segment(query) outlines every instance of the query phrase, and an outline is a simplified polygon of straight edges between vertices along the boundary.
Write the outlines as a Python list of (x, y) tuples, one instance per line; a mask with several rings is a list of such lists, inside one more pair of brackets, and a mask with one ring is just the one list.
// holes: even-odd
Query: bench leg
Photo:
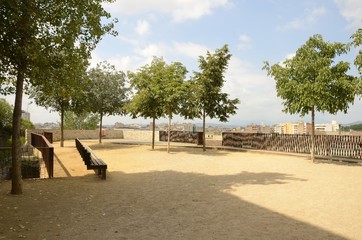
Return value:
[(105, 181), (106, 177), (106, 172), (107, 170), (106, 169), (102, 169), (102, 171), (100, 168), (101, 174), (101, 179), (104, 179)]

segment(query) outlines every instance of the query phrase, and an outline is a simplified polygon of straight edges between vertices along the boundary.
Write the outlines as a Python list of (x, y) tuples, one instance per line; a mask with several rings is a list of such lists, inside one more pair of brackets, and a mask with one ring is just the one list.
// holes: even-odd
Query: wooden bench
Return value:
[(76, 147), (82, 158), (88, 170), (94, 170), (100, 177), (101, 175), (101, 179), (106, 179), (107, 164), (102, 160), (95, 155), (89, 147), (82, 144), (78, 138), (75, 141)]

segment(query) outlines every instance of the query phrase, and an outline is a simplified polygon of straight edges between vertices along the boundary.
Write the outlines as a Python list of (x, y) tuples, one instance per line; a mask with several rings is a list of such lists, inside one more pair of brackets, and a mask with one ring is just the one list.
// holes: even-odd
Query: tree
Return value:
[[(351, 36), (352, 40), (352, 44), (356, 47), (358, 47), (362, 46), (362, 28), (360, 28)], [(360, 75), (362, 75), (362, 50), (360, 49), (359, 48), (359, 52), (355, 59), (354, 63), (357, 68)]]
[(9, 140), (11, 134), (12, 124), (12, 108), (10, 104), (4, 99), (0, 99), (0, 146), (4, 146), (7, 145), (7, 141)]
[(181, 102), (183, 101), (182, 97), (184, 97), (184, 90), (183, 86), (187, 71), (187, 70), (180, 62), (176, 62), (169, 65), (165, 64), (164, 67), (164, 72), (161, 77), (161, 84), (160, 89), (163, 102), (162, 105), (164, 114), (168, 117), (168, 137), (167, 152), (170, 153), (171, 127), (171, 121), (173, 117), (173, 114), (177, 114), (180, 113)]
[(100, 121), (99, 126), (99, 143), (103, 142), (102, 141), (102, 122), (103, 116), (110, 115), (121, 114), (125, 114), (124, 106), (127, 102), (128, 98), (127, 94), (128, 90), (125, 86), (126, 81), (126, 77), (125, 73), (116, 70), (114, 66), (106, 62), (101, 63), (97, 64), (96, 68), (92, 68), (89, 72), (88, 75), (91, 81), (89, 87), (87, 95), (88, 103), (89, 110), (94, 113), (98, 113)]
[(77, 114), (73, 112), (69, 111), (66, 111), (64, 117), (64, 127), (65, 129), (84, 130), (93, 130), (97, 128), (100, 120), (99, 114), (97, 114), (86, 112), (81, 113)]
[[(3, 0), (0, 7), (0, 82), (2, 91), (15, 91), (15, 101), (13, 115), (12, 156), (12, 185), (11, 194), (22, 194), (20, 135), (22, 99), (25, 82), (32, 86), (46, 84), (45, 77), (35, 77), (43, 74), (45, 75), (52, 71), (48, 64), (57, 53), (70, 53), (76, 48), (85, 56), (89, 57), (91, 52), (104, 34), (111, 31), (113, 27), (113, 22), (105, 25), (101, 24), (101, 19), (110, 18), (110, 15), (102, 7), (102, 2), (109, 2), (112, 0), (100, 0), (88, 1), (84, 0), (76, 1), (59, 1), (51, 0), (47, 1), (35, 0)], [(13, 86), (2, 88), (4, 83), (13, 83)]]
[(42, 73), (37, 75), (37, 80), (44, 78), (42, 84), (35, 85), (29, 91), (30, 97), (34, 98), (37, 105), (43, 106), (59, 113), (61, 121), (60, 122), (61, 133), (60, 142), (60, 146), (64, 148), (64, 119), (66, 111), (72, 111), (78, 113), (84, 112), (85, 98), (86, 98), (85, 89), (89, 84), (88, 78), (86, 76), (86, 72), (88, 64), (88, 61), (79, 50), (75, 48), (69, 53), (63, 51), (53, 56), (53, 57), (48, 63), (47, 74)]
[(10, 104), (4, 99), (0, 99), (0, 130), (2, 130), (5, 128), (11, 127), (12, 123), (12, 108)]
[(163, 59), (158, 58), (154, 57), (150, 65), (143, 66), (134, 73), (132, 72), (128, 72), (128, 77), (130, 80), (131, 87), (135, 92), (130, 102), (126, 107), (127, 112), (134, 118), (141, 116), (141, 117), (146, 118), (152, 118), (152, 149), (154, 149), (155, 133), (155, 120), (163, 116), (164, 114), (162, 104), (162, 96), (159, 92), (159, 89), (161, 86), (162, 71), (163, 73), (164, 63)]
[(193, 118), (195, 117), (203, 119), (203, 151), (206, 151), (206, 143), (205, 139), (206, 125), (206, 117), (209, 117), (210, 119), (217, 118), (222, 122), (226, 122), (231, 115), (235, 114), (237, 109), (236, 105), (239, 103), (239, 99), (229, 99), (228, 94), (221, 91), (225, 81), (224, 75), (231, 57), (227, 44), (221, 48), (216, 50), (214, 54), (207, 52), (206, 57), (200, 56), (199, 59), (199, 68), (202, 72), (195, 72), (191, 85), (192, 89), (189, 96), (189, 101), (185, 105), (188, 110), (181, 112), (187, 118)]
[(304, 116), (311, 113), (312, 123), (311, 146), (311, 158), (314, 162), (314, 154), (315, 116), (315, 111), (326, 112), (331, 114), (335, 114), (339, 111), (347, 112), (350, 103), (354, 103), (358, 81), (357, 79), (347, 74), (349, 67), (349, 63), (344, 61), (334, 62), (336, 57), (348, 52), (348, 46), (342, 43), (337, 42), (335, 43), (325, 42), (321, 35), (314, 35), (303, 45), (298, 49), (295, 56), (291, 59), (287, 59), (281, 64), (275, 64), (271, 66), (266, 61), (263, 69), (267, 70), (269, 76), (272, 76), (276, 82), (277, 95), (284, 100), (284, 112)]

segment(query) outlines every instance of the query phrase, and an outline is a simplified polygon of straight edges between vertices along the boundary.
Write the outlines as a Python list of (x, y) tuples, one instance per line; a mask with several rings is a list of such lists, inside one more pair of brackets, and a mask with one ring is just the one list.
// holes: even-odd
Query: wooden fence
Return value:
[[(198, 145), (202, 145), (203, 143), (203, 137), (202, 132), (197, 132), (179, 131), (171, 131), (170, 136), (170, 141), (173, 142), (193, 143), (197, 144)], [(167, 141), (168, 139), (168, 132), (166, 131), (159, 131), (159, 141)]]
[(31, 145), (37, 149), (42, 153), (43, 160), (47, 169), (49, 178), (53, 178), (54, 166), (54, 149), (52, 145), (47, 139), (45, 136), (39, 134), (33, 133), (31, 133)]
[[(225, 146), (263, 150), (299, 153), (310, 153), (311, 145), (311, 136), (309, 135), (270, 134), (252, 133), (238, 133), (224, 132), (222, 136), (222, 145)], [(322, 156), (337, 157), (353, 159), (362, 159), (361, 155), (362, 151), (362, 136), (331, 135), (315, 135), (315, 154), (318, 156)]]

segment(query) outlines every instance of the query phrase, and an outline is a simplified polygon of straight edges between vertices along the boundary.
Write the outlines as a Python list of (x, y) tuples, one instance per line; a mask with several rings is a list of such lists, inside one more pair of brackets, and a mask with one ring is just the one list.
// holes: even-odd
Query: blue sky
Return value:
[[(110, 13), (119, 20), (115, 28), (119, 33), (117, 37), (105, 36), (93, 53), (91, 62), (93, 66), (100, 61), (108, 61), (122, 71), (134, 71), (138, 68), (150, 62), (153, 56), (163, 56), (167, 62), (181, 61), (190, 72), (197, 70), (198, 62), (198, 56), (205, 55), (207, 50), (211, 52), (227, 43), (233, 56), (229, 64), (224, 91), (230, 94), (231, 98), (239, 97), (240, 103), (238, 113), (230, 118), (230, 123), (240, 125), (255, 123), (275, 124), (280, 122), (295, 121), (302, 119), (297, 115), (290, 115), (282, 112), (282, 102), (276, 95), (274, 80), (267, 76), (266, 72), (262, 70), (263, 61), (267, 60), (273, 64), (281, 61), (293, 55), (298, 48), (307, 41), (309, 37), (315, 34), (322, 34), (324, 40), (333, 42), (338, 41), (347, 42), (355, 31), (362, 26), (362, 0), (256, 0), (252, 1), (240, 0), (120, 0), (105, 6)], [(317, 114), (316, 121), (320, 123), (336, 120), (340, 123), (347, 123), (362, 120), (362, 103), (357, 97), (355, 103), (351, 106), (348, 114), (331, 115), (327, 114)], [(31, 121), (36, 122), (59, 122), (59, 117), (57, 113), (51, 113), (32, 104), (25, 100), (23, 109), (31, 111)], [(149, 123), (149, 120), (138, 119), (134, 120), (127, 117), (114, 116), (105, 118), (105, 124), (111, 124), (117, 122)], [(352, 62), (358, 50), (353, 49), (345, 59)], [(351, 65), (351, 73), (356, 74), (355, 66)], [(182, 118), (175, 117), (175, 121), (183, 122)], [(310, 116), (306, 116), (303, 120), (310, 121)]]

